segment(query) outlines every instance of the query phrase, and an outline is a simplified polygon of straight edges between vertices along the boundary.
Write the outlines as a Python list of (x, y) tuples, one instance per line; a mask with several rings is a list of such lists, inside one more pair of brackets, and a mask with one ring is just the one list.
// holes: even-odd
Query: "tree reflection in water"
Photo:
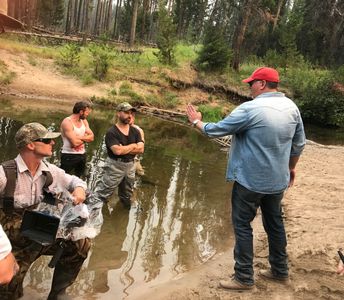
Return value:
[[(215, 253), (228, 248), (231, 242), (231, 231), (229, 217), (229, 207), (230, 185), (225, 183), (226, 154), (219, 151), (218, 146), (190, 128), (144, 116), (137, 116), (138, 126), (144, 128), (146, 135), (145, 153), (142, 162), (145, 168), (145, 175), (137, 180), (134, 197), (137, 204), (129, 211), (122, 208), (115, 194), (109, 201), (113, 209), (111, 214), (107, 207), (103, 207), (104, 221), (101, 233), (93, 240), (93, 246), (76, 282), (68, 291), (75, 299), (120, 299), (140, 288), (172, 279), (176, 274), (189, 270), (212, 257)], [(13, 140), (16, 130), (25, 122), (39, 121), (47, 126), (57, 126), (63, 118), (63, 114), (50, 115), (48, 120), (41, 120), (42, 112), (24, 112), (20, 114), (17, 110), (15, 115), (7, 112), (6, 116), (0, 118), (0, 156), (2, 161), (9, 159), (16, 153)], [(91, 189), (96, 185), (106, 153), (103, 141), (104, 135), (111, 122), (113, 112), (95, 110), (89, 121), (91, 127), (95, 135), (95, 141), (88, 146), (88, 171), (86, 179)], [(48, 259), (43, 258), (34, 264), (25, 280), (27, 286), (43, 295), (49, 292), (51, 280), (51, 271), (47, 266)], [(59, 165), (59, 150), (61, 146), (60, 140), (56, 145), (51, 161)]]

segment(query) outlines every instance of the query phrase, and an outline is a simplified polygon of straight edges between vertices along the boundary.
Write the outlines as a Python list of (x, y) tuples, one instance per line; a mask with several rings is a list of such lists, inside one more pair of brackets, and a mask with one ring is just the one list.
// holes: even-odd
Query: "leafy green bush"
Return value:
[(197, 64), (201, 69), (213, 71), (223, 71), (227, 67), (230, 60), (233, 54), (229, 47), (223, 33), (223, 28), (210, 24), (206, 27), (205, 34), (203, 43), (203, 47), (199, 53), (199, 56), (197, 60)]
[(110, 47), (105, 44), (90, 44), (89, 48), (88, 46), (88, 50), (90, 53), (92, 58), (91, 63), (91, 64), (93, 68), (93, 75), (96, 79), (100, 81), (104, 80), (111, 64), (111, 62), (114, 58), (116, 54)]
[(304, 120), (327, 126), (329, 125), (336, 126), (344, 126), (344, 102), (343, 91), (335, 87), (335, 75), (332, 73), (317, 78), (314, 82), (308, 84), (302, 96), (297, 101)]
[(308, 93), (309, 88), (317, 84), (319, 78), (325, 76), (329, 72), (310, 68), (307, 66), (300, 67), (302, 68), (297, 67), (289, 68), (285, 71), (283, 71), (279, 74), (283, 76), (282, 84), (286, 85), (292, 90), (294, 98), (300, 98), (304, 95)]
[(164, 1), (159, 1), (159, 9), (158, 16), (159, 28), (157, 36), (157, 45), (159, 49), (159, 52), (153, 54), (157, 56), (157, 57), (161, 63), (172, 65), (175, 64), (175, 48), (177, 43), (176, 32), (176, 27), (164, 4)]
[(208, 122), (217, 122), (223, 118), (223, 113), (221, 107), (215, 107), (207, 105), (200, 105), (198, 108), (198, 112), (199, 111), (202, 113), (202, 117), (203, 121)]
[(60, 50), (59, 55), (57, 59), (57, 63), (63, 67), (72, 69), (78, 67), (80, 59), (80, 55), (81, 49), (79, 45), (74, 43), (68, 43), (63, 46)]

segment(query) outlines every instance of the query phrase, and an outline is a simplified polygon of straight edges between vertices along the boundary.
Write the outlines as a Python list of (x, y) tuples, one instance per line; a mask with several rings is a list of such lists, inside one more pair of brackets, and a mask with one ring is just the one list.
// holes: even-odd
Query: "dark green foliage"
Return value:
[(169, 64), (170, 65), (175, 64), (175, 48), (177, 43), (176, 32), (176, 28), (172, 21), (172, 19), (169, 15), (162, 1), (159, 1), (159, 14), (158, 19), (159, 27), (157, 39), (157, 45), (160, 51), (155, 55), (158, 57), (159, 61), (165, 64)]
[(313, 82), (310, 82), (306, 87), (305, 92), (298, 101), (298, 104), (304, 120), (323, 125), (344, 126), (344, 90), (336, 85), (334, 74), (330, 73), (330, 74), (319, 78)]
[(297, 39), (298, 47), (303, 55), (313, 63), (316, 63), (322, 65), (340, 65), (344, 63), (344, 46), (342, 42), (344, 29), (343, 14), (344, 5), (343, 1), (332, 1), (300, 0), (299, 1), (304, 2), (303, 17), (303, 23), (297, 35)]
[(53, 25), (58, 25), (62, 22), (64, 15), (64, 0), (38, 0), (37, 6), (38, 8), (38, 14), (40, 22), (44, 25), (48, 27)]
[(197, 61), (198, 66), (202, 69), (213, 71), (223, 71), (227, 66), (231, 58), (232, 54), (231, 50), (229, 46), (224, 37), (222, 28), (216, 25), (209, 24), (206, 29), (205, 35), (203, 43), (203, 47), (199, 53), (199, 57)]

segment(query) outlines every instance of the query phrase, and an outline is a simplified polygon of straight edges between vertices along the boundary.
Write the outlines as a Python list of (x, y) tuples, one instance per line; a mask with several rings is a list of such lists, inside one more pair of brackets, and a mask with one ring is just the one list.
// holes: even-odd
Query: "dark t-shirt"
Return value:
[(118, 145), (122, 144), (121, 145), (125, 146), (134, 143), (142, 142), (142, 139), (140, 134), (138, 130), (130, 125), (129, 132), (127, 136), (122, 133), (117, 127), (116, 125), (111, 126), (106, 133), (105, 140), (108, 156), (113, 159), (117, 158), (128, 159), (133, 159), (135, 156), (135, 154), (117, 155), (114, 154), (111, 149), (111, 146)]

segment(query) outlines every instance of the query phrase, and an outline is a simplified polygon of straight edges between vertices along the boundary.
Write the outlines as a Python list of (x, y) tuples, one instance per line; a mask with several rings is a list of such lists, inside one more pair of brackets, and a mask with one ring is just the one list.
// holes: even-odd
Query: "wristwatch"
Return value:
[(193, 126), (196, 126), (199, 121), (201, 120), (197, 119), (192, 122)]

